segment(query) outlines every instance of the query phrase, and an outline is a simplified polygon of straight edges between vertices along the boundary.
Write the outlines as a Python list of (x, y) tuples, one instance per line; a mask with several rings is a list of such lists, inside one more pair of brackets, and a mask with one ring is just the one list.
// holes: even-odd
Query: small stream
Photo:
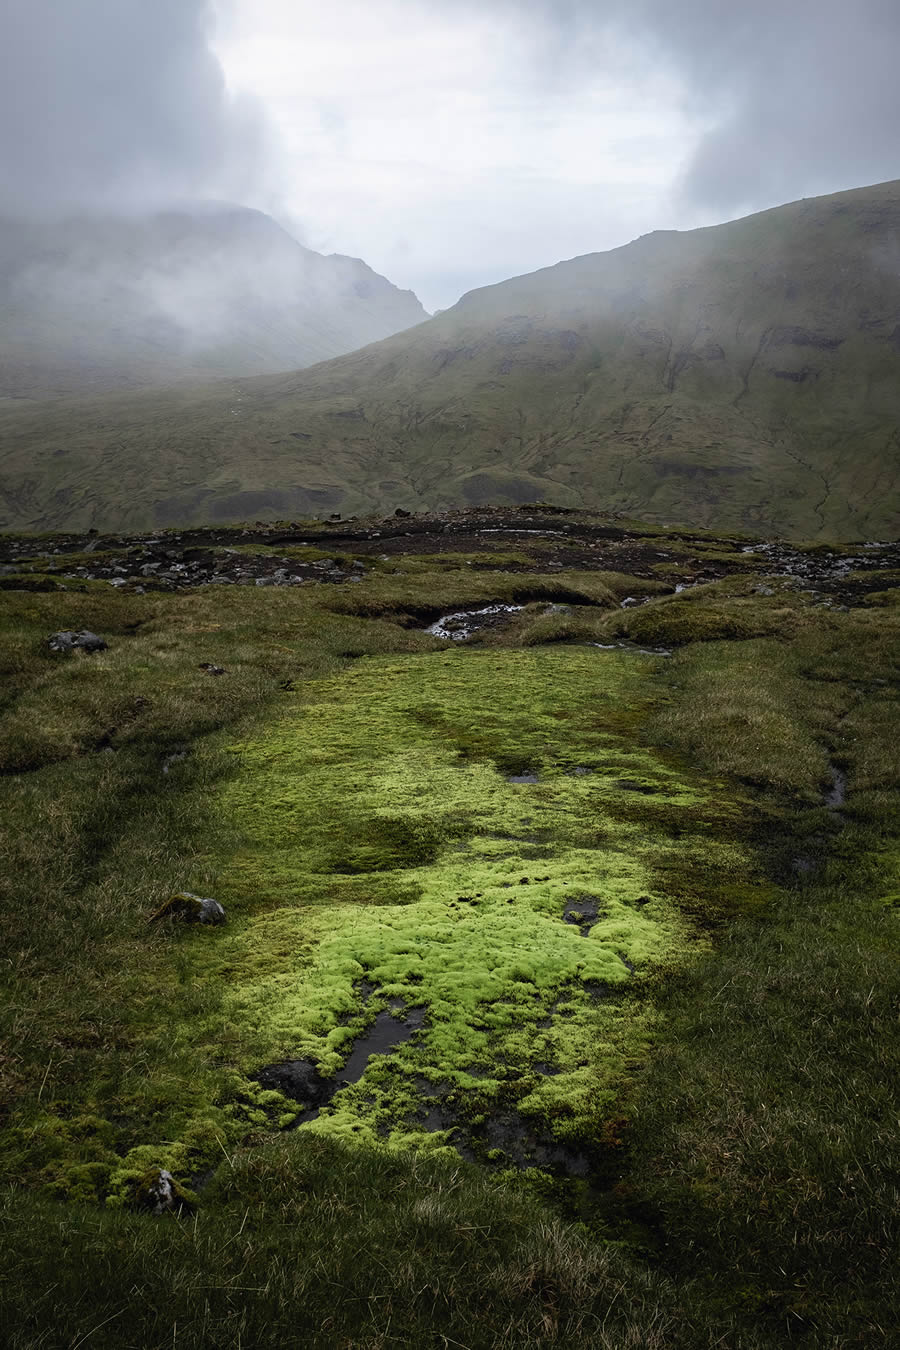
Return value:
[[(829, 787), (824, 791), (822, 804), (840, 829), (843, 823), (841, 815), (846, 799), (848, 778), (846, 773), (833, 763), (830, 767), (831, 782)], [(794, 857), (791, 864), (792, 869), (796, 875), (802, 878), (809, 878), (821, 864), (822, 859), (819, 853), (807, 852)], [(809, 840), (820, 846), (824, 852), (825, 842), (824, 838)]]
[(845, 803), (847, 784), (847, 774), (835, 766), (831, 767), (832, 783), (825, 796), (825, 806), (832, 811), (839, 811)]
[(451, 641), (464, 641), (483, 629), (496, 626), (504, 620), (505, 616), (520, 611), (524, 606), (496, 603), (476, 610), (466, 610), (452, 613), (442, 616), (424, 630), (430, 635), (440, 639)]

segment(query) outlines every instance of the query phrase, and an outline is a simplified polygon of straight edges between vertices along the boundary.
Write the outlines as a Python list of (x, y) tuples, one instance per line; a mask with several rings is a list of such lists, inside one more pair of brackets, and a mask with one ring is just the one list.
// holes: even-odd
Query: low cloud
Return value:
[(213, 17), (209, 0), (37, 0), (6, 0), (1, 32), (5, 74), (0, 86), (0, 211), (20, 215), (146, 207), (213, 196), (245, 200), (261, 193), (261, 172), (268, 160), (267, 133), (254, 101), (230, 96), (221, 67), (209, 46)]
[(517, 10), (545, 30), (548, 68), (560, 67), (577, 79), (588, 73), (612, 35), (643, 50), (644, 60), (680, 81), (682, 104), (696, 137), (678, 184), (684, 202), (724, 212), (900, 177), (900, 78), (900, 8), (895, 0), (790, 0), (758, 0), (751, 6), (722, 0), (530, 0), (494, 0), (499, 9), (511, 17)]

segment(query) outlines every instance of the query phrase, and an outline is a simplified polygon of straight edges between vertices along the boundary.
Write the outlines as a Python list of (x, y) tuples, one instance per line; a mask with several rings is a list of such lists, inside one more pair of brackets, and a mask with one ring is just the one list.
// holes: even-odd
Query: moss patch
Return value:
[[(749, 869), (738, 832), (739, 808), (710, 786), (675, 770), (634, 740), (646, 710), (654, 662), (633, 653), (568, 649), (450, 652), (430, 656), (365, 660), (346, 675), (310, 684), (263, 734), (234, 748), (242, 767), (222, 793), (222, 808), (246, 841), (228, 867), (219, 892), (237, 923), (196, 955), (227, 983), (225, 1049), (248, 1075), (273, 1060), (310, 1058), (325, 1076), (338, 1074), (358, 1035), (393, 1001), (425, 1010), (425, 1026), (392, 1055), (373, 1057), (360, 1083), (340, 1091), (310, 1129), (337, 1135), (444, 1146), (459, 1124), (475, 1140), (486, 1111), (514, 1109), (557, 1138), (589, 1142), (598, 1135), (628, 1067), (653, 1035), (654, 1013), (647, 994), (654, 972), (681, 964), (706, 941), (679, 898), (690, 889), (694, 914), (703, 876)], [(421, 1097), (438, 1089), (454, 1123), (429, 1134)], [(693, 824), (679, 840), (658, 827), (660, 809)]]

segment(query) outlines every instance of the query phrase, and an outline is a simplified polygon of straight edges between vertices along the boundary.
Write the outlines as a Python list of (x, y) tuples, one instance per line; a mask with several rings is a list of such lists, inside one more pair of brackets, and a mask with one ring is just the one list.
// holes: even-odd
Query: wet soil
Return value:
[[(363, 581), (368, 570), (404, 556), (465, 554), (473, 569), (539, 574), (566, 569), (613, 571), (665, 582), (673, 591), (753, 570), (763, 578), (787, 579), (826, 603), (854, 605), (878, 585), (877, 570), (900, 568), (900, 543), (865, 543), (835, 551), (824, 547), (802, 551), (780, 540), (749, 543), (745, 537), (712, 537), (684, 531), (663, 534), (617, 523), (613, 516), (530, 506), (518, 509), (488, 508), (397, 518), (248, 526), (242, 529), (197, 529), (137, 535), (64, 534), (40, 538), (8, 535), (0, 538), (0, 587), (53, 589), (53, 577), (104, 581), (134, 590), (171, 590), (207, 584), (277, 585), (348, 584)], [(341, 556), (301, 561), (280, 550), (309, 546)], [(29, 582), (18, 571), (25, 561), (36, 574)], [(262, 550), (251, 555), (238, 550), (247, 546)], [(518, 555), (498, 561), (494, 554)]]
[(598, 901), (594, 898), (589, 896), (569, 897), (566, 901), (563, 917), (565, 922), (578, 926), (581, 937), (587, 937), (591, 929), (599, 919)]
[[(838, 829), (843, 827), (843, 809), (845, 805), (848, 781), (846, 773), (833, 763), (830, 769), (831, 781), (823, 795), (823, 804)], [(815, 836), (809, 840), (809, 848), (791, 859), (791, 869), (798, 878), (805, 879), (815, 873), (823, 860), (826, 846), (826, 840), (820, 836)]]
[[(523, 1170), (537, 1168), (559, 1175), (578, 1178), (586, 1177), (594, 1170), (592, 1157), (584, 1146), (555, 1139), (514, 1108), (502, 1109), (491, 1114), (477, 1124), (468, 1121), (461, 1111), (451, 1085), (420, 1079), (418, 1085), (423, 1105), (406, 1122), (411, 1126), (420, 1126), (431, 1132), (448, 1131), (450, 1142), (466, 1161), (495, 1162), (507, 1166), (511, 1164)], [(533, 1070), (546, 1076), (559, 1072), (551, 1065), (535, 1065)]]
[(343, 1088), (361, 1081), (372, 1056), (388, 1054), (411, 1038), (425, 1023), (424, 1008), (406, 1008), (401, 1000), (395, 1000), (377, 1014), (370, 1028), (357, 1039), (349, 1057), (339, 1073), (332, 1079), (323, 1078), (312, 1061), (304, 1059), (285, 1061), (267, 1066), (252, 1076), (265, 1089), (275, 1089), (300, 1104), (303, 1108), (292, 1123), (291, 1129), (316, 1118), (322, 1108)]

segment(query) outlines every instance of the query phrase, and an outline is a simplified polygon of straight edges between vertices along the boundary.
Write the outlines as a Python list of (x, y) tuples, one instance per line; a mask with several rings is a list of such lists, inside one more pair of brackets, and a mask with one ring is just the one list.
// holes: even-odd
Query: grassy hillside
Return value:
[(900, 182), (792, 204), (714, 229), (651, 234), (611, 253), (590, 255), (469, 294), (452, 309), (409, 332), (304, 372), (131, 396), (3, 410), (0, 431), (6, 450), (0, 487), (0, 522), (9, 527), (150, 526), (375, 509), (539, 500), (620, 510), (647, 518), (802, 537), (894, 537), (900, 530)]
[(427, 317), (413, 293), (399, 290), (360, 260), (336, 255), (325, 257), (304, 247), (263, 213), (212, 203), (204, 208), (133, 217), (83, 217), (50, 223), (0, 219), (0, 397), (38, 399), (301, 368), (347, 352), (416, 324)]
[[(632, 528), (499, 511), (375, 526), (357, 540), (325, 529), (310, 543), (255, 529), (150, 539), (64, 537), (4, 541), (0, 655), (0, 1188), (2, 1341), (8, 1347), (314, 1346), (321, 1350), (509, 1349), (554, 1344), (580, 1350), (886, 1350), (896, 1343), (899, 1142), (896, 1131), (900, 754), (896, 735), (900, 606), (898, 550), (746, 549), (743, 539)], [(224, 924), (193, 924), (167, 901), (186, 888), (225, 906)], [(108, 644), (96, 653), (50, 651), (49, 634), (91, 628)], [(469, 639), (434, 637), (426, 622), (473, 609)], [(158, 1199), (161, 1170), (171, 1173), (171, 1205)]]

